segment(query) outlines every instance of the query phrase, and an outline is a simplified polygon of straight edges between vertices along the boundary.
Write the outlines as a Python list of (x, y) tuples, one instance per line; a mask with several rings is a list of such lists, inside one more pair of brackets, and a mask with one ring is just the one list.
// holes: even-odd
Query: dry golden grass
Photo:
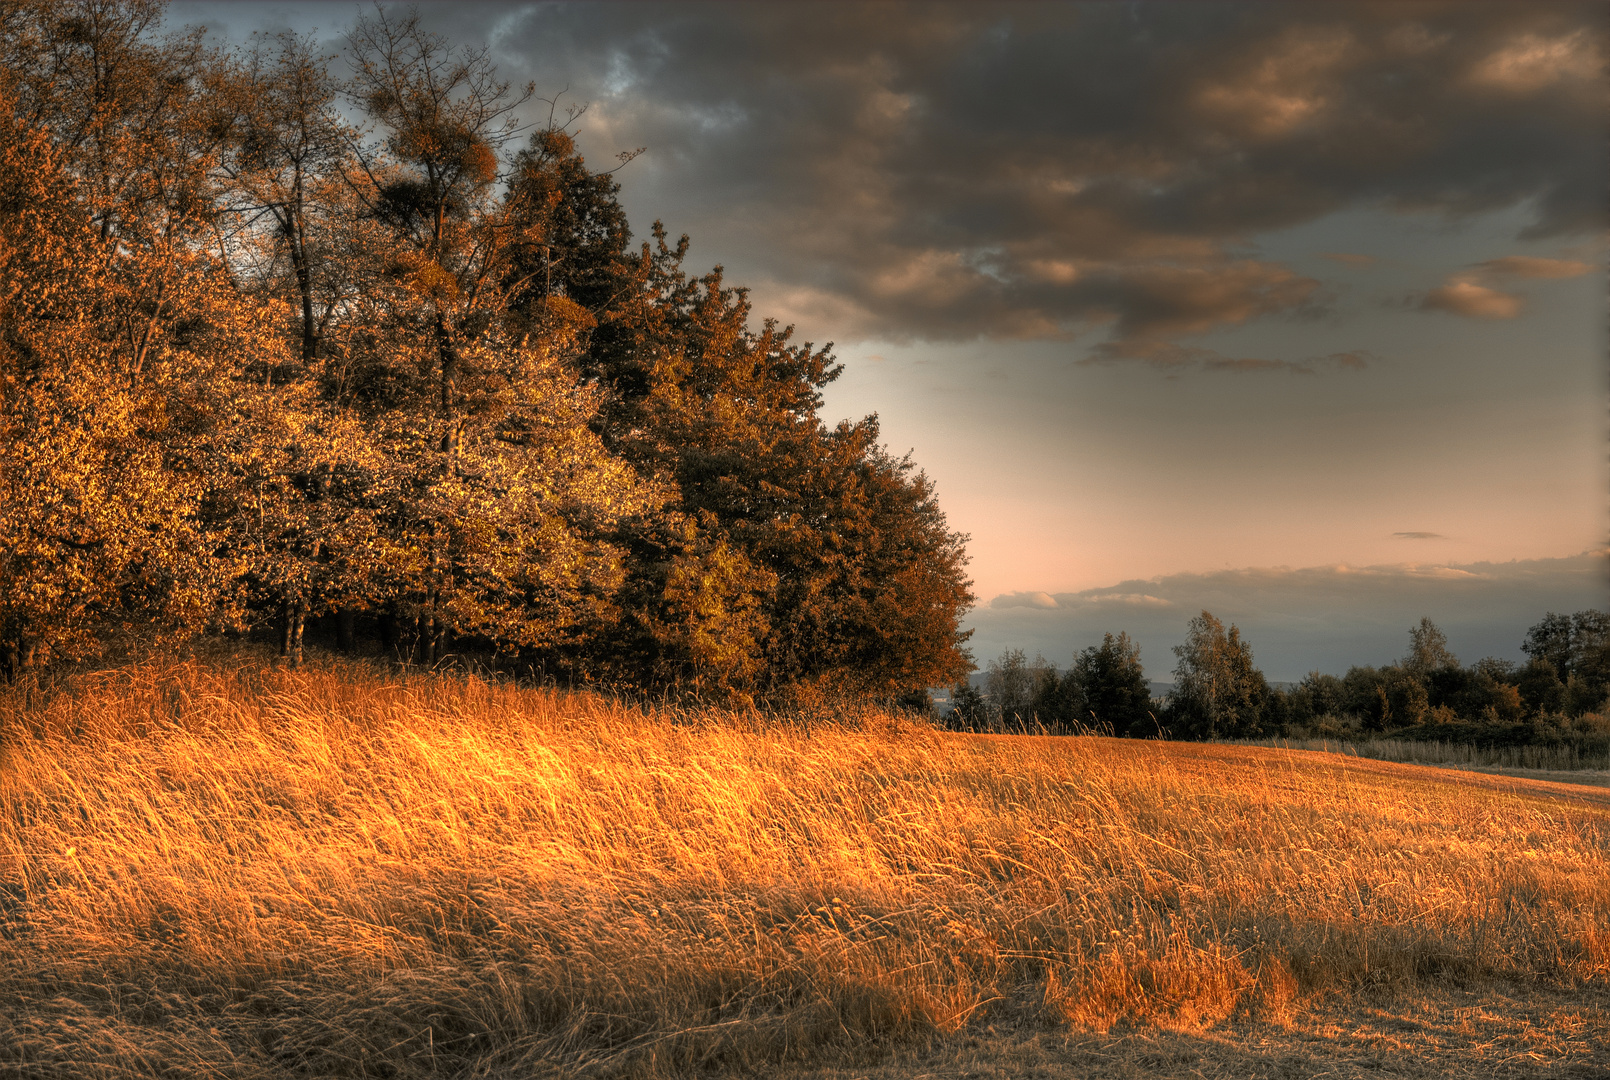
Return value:
[(46, 1076), (568, 1076), (774, 1069), (783, 1063), (958, 1037), (1002, 1024), (1021, 1031), (1201, 1030), (1243, 1017), (1280, 1025), (1348, 992), (1397, 994), (1502, 983), (1565, 989), (1602, 984), (1610, 970), (1610, 807), (1516, 790), (1512, 782), (1306, 752), (1113, 740), (950, 736), (881, 716), (815, 727), (633, 709), (604, 699), (331, 665), (288, 673), (250, 659), (139, 665), (73, 681), (44, 702), (0, 700), (0, 1071)]

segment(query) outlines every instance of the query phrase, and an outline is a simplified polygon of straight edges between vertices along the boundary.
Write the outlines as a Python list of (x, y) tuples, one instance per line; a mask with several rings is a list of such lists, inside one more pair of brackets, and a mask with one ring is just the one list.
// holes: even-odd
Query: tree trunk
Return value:
[(303, 639), (308, 606), (305, 598), (298, 594), (285, 599), (279, 646), (279, 657), (291, 667), (299, 667), (303, 659)]
[(383, 648), (395, 663), (402, 664), (404, 660), (402, 652), (403, 626), (394, 610), (388, 610), (380, 619), (380, 631)]
[(289, 662), (291, 667), (301, 667), (303, 660), (303, 640), (306, 616), (308, 609), (307, 603), (299, 598), (295, 606), (291, 621), (291, 626), (288, 633), (289, 639)]
[(355, 628), (356, 611), (349, 607), (341, 607), (336, 613), (338, 647), (344, 654), (351, 655), (357, 651)]
[(288, 660), (291, 649), (294, 616), (293, 601), (287, 596), (282, 605), (282, 616), (278, 646), (278, 655), (283, 660)]
[(318, 347), (317, 322), (314, 315), (311, 272), (300, 238), (292, 237), (290, 251), (301, 302), (302, 316), (302, 336), (301, 359), (306, 364), (312, 363), (316, 357)]

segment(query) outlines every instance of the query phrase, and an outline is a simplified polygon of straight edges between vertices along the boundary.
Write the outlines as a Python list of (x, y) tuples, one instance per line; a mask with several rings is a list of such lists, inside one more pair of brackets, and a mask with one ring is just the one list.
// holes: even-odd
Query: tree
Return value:
[(1054, 673), (1043, 657), (1037, 655), (1031, 663), (1021, 649), (1006, 649), (997, 660), (989, 662), (986, 679), (986, 692), (990, 713), (1002, 727), (1011, 730), (1026, 729), (1033, 721), (1030, 706), (1038, 691), (1049, 675), (1054, 678)]
[(1549, 714), (1563, 711), (1567, 697), (1566, 683), (1561, 680), (1553, 663), (1545, 658), (1537, 658), (1530, 661), (1519, 673), (1516, 686), (1528, 711), (1533, 714)]
[(453, 638), (477, 636), (507, 650), (563, 650), (613, 624), (625, 552), (614, 536), (624, 522), (654, 511), (661, 493), (608, 451), (592, 428), (604, 392), (576, 382), (575, 368), (594, 318), (568, 299), (550, 298), (536, 326), (517, 315), (520, 280), (510, 277), (518, 256), (544, 239), (518, 188), (501, 198), (496, 189), (500, 152), (517, 131), (514, 113), (533, 93), (510, 94), (483, 50), (455, 50), (422, 28), (417, 11), (396, 19), (379, 10), (358, 20), (348, 39), (356, 72), (347, 93), (386, 132), (383, 147), (366, 147), (350, 184), (369, 219), (382, 229), (388, 254), (381, 273), (352, 301), (343, 390), (397, 469), (405, 496), (392, 508), (387, 527), (398, 555), (388, 587), (399, 649), (430, 665)]
[[(972, 601), (963, 537), (950, 530), (926, 475), (881, 445), (876, 415), (830, 427), (820, 420), (821, 391), (840, 371), (832, 356), (768, 321), (752, 327), (748, 296), (714, 272), (693, 278), (660, 227), (636, 254), (611, 175), (591, 172), (554, 116), (516, 152), (517, 110), (534, 91), (510, 92), (483, 50), (455, 50), (409, 15), (375, 9), (348, 36), (355, 77), (338, 87), (307, 40), (284, 34), (233, 60), (205, 48), (199, 31), (160, 36), (162, 5), (151, 0), (78, 0), (65, 6), (22, 0), (0, 7), (0, 46), (9, 80), (0, 141), (1, 260), (0, 309), (0, 575), (0, 661), (15, 672), (39, 657), (87, 654), (120, 634), (276, 624), (283, 654), (295, 663), (309, 621), (368, 608), (401, 659), (434, 664), (456, 643), (513, 654), (556, 673), (684, 687), (738, 700), (868, 692), (889, 699), (957, 678), (972, 666), (958, 622)], [(355, 132), (335, 108), (338, 89), (371, 125)]]
[(1316, 670), (1305, 675), (1291, 695), (1291, 717), (1299, 723), (1306, 723), (1330, 717), (1339, 717), (1344, 711), (1345, 690), (1343, 680), (1336, 676), (1322, 673)]
[(947, 725), (954, 730), (975, 731), (986, 730), (989, 726), (989, 708), (982, 693), (965, 677), (956, 684), (951, 693), (952, 708), (947, 718)]
[(1548, 612), (1543, 619), (1529, 628), (1526, 637), (1521, 646), (1523, 652), (1534, 661), (1547, 661), (1557, 673), (1569, 674), (1575, 650), (1575, 629), (1571, 616)]
[[(1553, 711), (1563, 708), (1575, 715), (1595, 709), (1610, 695), (1610, 615), (1592, 608), (1567, 616), (1551, 612), (1529, 629), (1522, 648), (1532, 660), (1522, 679), (1524, 697), (1533, 707)], [(1542, 665), (1546, 665), (1562, 688), (1556, 692)]]
[(1080, 721), (1105, 726), (1116, 734), (1142, 738), (1156, 733), (1157, 724), (1151, 712), (1150, 691), (1140, 660), (1139, 645), (1122, 632), (1116, 638), (1110, 633), (1105, 634), (1101, 645), (1088, 647), (1076, 657), (1069, 677), (1079, 684), (1086, 714)]
[(1423, 617), (1418, 627), (1410, 628), (1411, 645), (1409, 652), (1398, 664), (1401, 668), (1415, 677), (1426, 678), (1435, 672), (1459, 668), (1459, 662), (1453, 653), (1448, 649), (1446, 635), (1427, 617)]
[[(547, 126), (531, 134), (529, 145), (516, 156), (509, 186), (540, 243), (527, 244), (515, 253), (509, 270), (517, 306), (538, 319), (549, 296), (563, 296), (599, 317), (627, 298), (635, 285), (628, 255), (630, 228), (618, 198), (620, 186), (612, 171), (593, 173), (577, 150), (573, 136), (550, 115)], [(625, 152), (617, 157), (617, 169), (637, 155)], [(573, 123), (583, 112), (577, 108), (568, 119)]]
[(1222, 623), (1210, 613), (1204, 611), (1190, 622), (1186, 642), (1173, 650), (1179, 660), (1168, 714), (1174, 733), (1193, 738), (1239, 738), (1256, 736), (1262, 732), (1262, 708), (1268, 691), (1266, 679), (1254, 665), (1251, 648), (1233, 624), (1227, 634)]
[[(704, 534), (748, 565), (733, 581), (770, 581), (758, 605), (760, 664), (753, 691), (776, 698), (857, 692), (885, 696), (953, 680), (971, 666), (959, 620), (973, 600), (965, 574), (965, 538), (949, 530), (929, 480), (906, 458), (895, 458), (880, 448), (876, 416), (828, 429), (820, 420), (821, 391), (839, 372), (829, 350), (791, 343), (791, 330), (767, 321), (754, 330), (746, 292), (725, 286), (720, 268), (695, 280), (682, 273), (686, 237), (673, 248), (657, 223), (653, 245), (645, 244), (636, 264), (619, 266), (622, 288), (600, 316), (583, 366), (612, 390), (600, 424), (607, 445), (633, 463), (641, 476), (672, 493), (669, 508), (697, 530), (675, 543), (685, 546)], [(662, 549), (666, 555), (629, 566), (629, 590), (652, 612), (675, 550)], [(661, 663), (658, 644), (642, 661)]]
[(1521, 648), (1533, 661), (1548, 661), (1562, 680), (1576, 673), (1595, 680), (1603, 680), (1610, 675), (1610, 615), (1592, 608), (1567, 616), (1551, 612), (1530, 628)]
[(229, 185), (225, 198), (248, 235), (262, 240), (261, 258), (254, 259), (257, 274), (270, 283), (288, 282), (300, 315), (300, 360), (305, 366), (316, 361), (321, 337), (342, 298), (338, 257), (331, 244), (342, 230), (332, 219), (350, 211), (343, 177), (355, 168), (356, 132), (343, 122), (336, 108), (339, 87), (330, 76), (324, 58), (314, 54), (313, 39), (285, 32), (257, 45), (233, 80), (233, 134), (221, 167)]
[[(8, 583), (0, 604), (0, 634), (5, 666), (13, 675), (43, 656), (63, 659), (95, 653), (110, 642), (136, 634), (193, 634), (205, 626), (235, 623), (240, 565), (206, 507), (239, 495), (227, 450), (234, 427), (237, 374), (276, 358), (276, 339), (198, 240), (208, 222), (207, 208), (150, 210), (143, 220), (119, 212), (115, 230), (69, 171), (73, 157), (44, 131), (28, 128), (7, 101), (0, 104), (0, 346), (0, 578)], [(142, 233), (143, 223), (164, 219), (162, 230)]]

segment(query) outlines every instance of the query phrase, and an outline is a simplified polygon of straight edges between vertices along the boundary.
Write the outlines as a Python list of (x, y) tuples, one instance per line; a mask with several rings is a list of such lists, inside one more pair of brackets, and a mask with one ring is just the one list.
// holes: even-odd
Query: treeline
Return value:
[(1409, 649), (1399, 662), (1382, 667), (1354, 666), (1342, 677), (1313, 671), (1291, 690), (1272, 686), (1255, 664), (1250, 643), (1207, 611), (1189, 623), (1186, 641), (1172, 650), (1177, 658), (1172, 691), (1162, 701), (1151, 698), (1137, 645), (1122, 632), (1078, 653), (1065, 675), (1039, 656), (1029, 662), (1021, 650), (1009, 650), (989, 665), (985, 693), (963, 680), (953, 689), (949, 725), (966, 730), (1094, 732), (1140, 738), (1225, 739), (1390, 733), (1401, 736), (1496, 743), (1543, 741), (1570, 733), (1610, 736), (1610, 613), (1588, 609), (1569, 616), (1550, 613), (1529, 629), (1521, 646), (1529, 661), (1523, 665), (1490, 657), (1464, 667), (1449, 649), (1445, 635), (1428, 617), (1409, 630)]
[(212, 632), (270, 634), (293, 662), (309, 629), (416, 664), (470, 651), (563, 678), (683, 687), (739, 699), (833, 690), (891, 695), (956, 678), (968, 665), (958, 621), (971, 602), (962, 537), (950, 530), (923, 473), (880, 448), (876, 417), (829, 427), (818, 418), (822, 390), (840, 371), (832, 357), (767, 320), (754, 327), (745, 290), (683, 268), (689, 240), (670, 241), (660, 224), (635, 248), (611, 172), (590, 170), (572, 139), (576, 116), (499, 80), (485, 50), (454, 48), (410, 15), (376, 8), (347, 33), (348, 80), (337, 79), (311, 40), (282, 34), (240, 51), (210, 47), (198, 30), (164, 35), (155, 0), (22, 1), (0, 5), (0, 656), (6, 674), (98, 653), (122, 641)]

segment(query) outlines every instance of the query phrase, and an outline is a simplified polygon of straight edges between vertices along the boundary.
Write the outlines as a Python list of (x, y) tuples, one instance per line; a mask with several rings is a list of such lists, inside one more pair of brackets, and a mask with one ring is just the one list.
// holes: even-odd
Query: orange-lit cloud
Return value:
[(1581, 261), (1516, 255), (1487, 260), (1476, 265), (1472, 270), (1450, 277), (1444, 285), (1425, 294), (1417, 305), (1423, 310), (1437, 310), (1479, 319), (1513, 319), (1520, 315), (1524, 307), (1524, 298), (1496, 287), (1492, 282), (1503, 280), (1557, 280), (1578, 277), (1594, 271), (1595, 266)]
[(1204, 80), (1190, 95), (1190, 104), (1197, 113), (1208, 116), (1250, 138), (1265, 140), (1286, 136), (1305, 123), (1315, 123), (1337, 100), (1335, 83), (1341, 71), (1363, 51), (1351, 30), (1337, 25), (1297, 26), (1251, 45), (1244, 62), (1232, 64), (1230, 72)]
[(1437, 310), (1479, 319), (1512, 319), (1520, 314), (1524, 303), (1521, 297), (1482, 285), (1473, 279), (1455, 277), (1443, 286), (1430, 291), (1420, 300), (1419, 307), (1423, 310)]
[(1481, 269), (1493, 275), (1517, 278), (1551, 280), (1573, 278), (1593, 272), (1597, 268), (1591, 264), (1577, 260), (1555, 259), (1525, 256), (1507, 256), (1479, 263)]
[(1556, 35), (1526, 33), (1486, 56), (1472, 68), (1471, 77), (1474, 82), (1516, 94), (1534, 94), (1563, 82), (1585, 83), (1598, 80), (1604, 73), (1605, 63), (1599, 40), (1586, 27)]

